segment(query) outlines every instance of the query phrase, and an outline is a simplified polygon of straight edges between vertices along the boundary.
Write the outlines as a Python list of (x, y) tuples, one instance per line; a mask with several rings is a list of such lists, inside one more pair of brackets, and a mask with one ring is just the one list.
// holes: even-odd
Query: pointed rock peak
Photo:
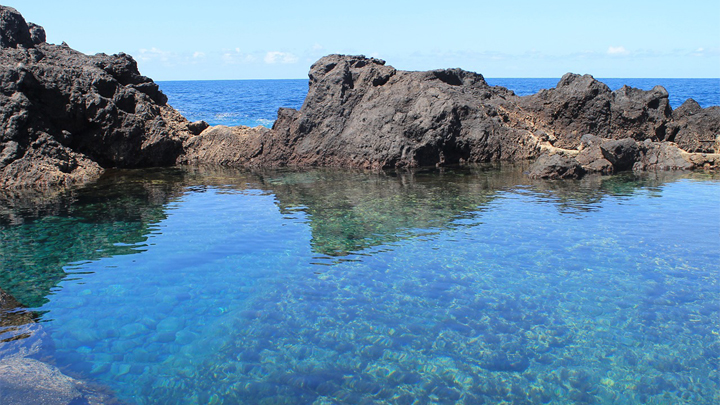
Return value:
[(320, 76), (324, 75), (335, 69), (338, 65), (342, 65), (353, 68), (361, 68), (374, 65), (379, 66), (384, 66), (386, 61), (374, 58), (368, 58), (363, 55), (350, 55), (332, 54), (321, 58), (311, 66), (310, 73), (311, 75)]
[[(13, 8), (4, 6), (0, 6), (0, 48), (14, 48), (21, 47), (28, 48), (32, 47), (36, 44), (45, 41), (44, 29), (34, 24), (29, 25), (18, 11)], [(33, 28), (33, 33), (31, 33), (31, 25)]]
[(677, 118), (684, 116), (694, 115), (703, 111), (703, 109), (698, 102), (691, 98), (689, 98), (673, 112), (674, 117)]
[(587, 88), (601, 88), (599, 89), (610, 91), (610, 88), (604, 83), (595, 79), (592, 75), (580, 75), (576, 73), (565, 73), (558, 83), (554, 88), (560, 89), (566, 87), (571, 87), (576, 89)]
[(480, 74), (457, 68), (451, 69), (444, 69), (431, 71), (434, 77), (445, 83), (455, 86), (466, 85), (471, 85), (479, 83), (486, 84), (484, 77)]

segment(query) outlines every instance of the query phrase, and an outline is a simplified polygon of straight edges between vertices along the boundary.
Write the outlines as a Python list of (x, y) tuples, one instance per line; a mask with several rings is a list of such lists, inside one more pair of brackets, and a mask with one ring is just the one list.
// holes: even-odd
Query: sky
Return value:
[(378, 57), (400, 70), (423, 70), (460, 67), (492, 78), (537, 77), (558, 78), (568, 72), (587, 74), (600, 78), (720, 78), (720, 1), (714, 0), (532, 1), (519, 0), (493, 1), (424, 1), (362, 0), (358, 1), (324, 0), (195, 1), (185, 0), (166, 1), (4, 0), (3, 4), (18, 9), (27, 20), (45, 27), (49, 43), (65, 43), (86, 54), (126, 52), (135, 58), (142, 74), (157, 80), (292, 79), (306, 78), (310, 66), (323, 55), (337, 53)]

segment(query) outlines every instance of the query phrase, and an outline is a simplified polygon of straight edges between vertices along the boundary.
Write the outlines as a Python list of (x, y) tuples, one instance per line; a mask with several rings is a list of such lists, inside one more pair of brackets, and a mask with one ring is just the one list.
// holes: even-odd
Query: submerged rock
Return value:
[(59, 369), (51, 365), (34, 359), (22, 357), (0, 359), (0, 403), (7, 404), (29, 405), (64, 404), (108, 404), (117, 402), (113, 397), (91, 386), (84, 382), (63, 374)]
[(28, 24), (16, 10), (0, 5), (0, 169), (0, 187), (10, 187), (68, 185), (85, 182), (97, 178), (107, 167), (133, 167), (171, 165), (182, 151), (182, 141), (190, 136), (185, 119), (166, 104), (167, 98), (153, 81), (139, 74), (135, 60), (127, 54), (87, 56), (70, 48), (46, 43), (44, 29), (34, 24)]
[(37, 404), (99, 404), (114, 403), (115, 399), (101, 387), (92, 386), (86, 382), (68, 376), (54, 366), (30, 357), (40, 357), (52, 344), (50, 338), (40, 325), (36, 323), (32, 313), (21, 305), (12, 295), (0, 289), (0, 404), (32, 405)]

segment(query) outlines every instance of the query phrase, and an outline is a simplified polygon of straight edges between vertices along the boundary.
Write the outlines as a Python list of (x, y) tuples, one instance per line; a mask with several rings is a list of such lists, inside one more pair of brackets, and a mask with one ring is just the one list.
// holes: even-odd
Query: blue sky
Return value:
[(397, 69), (418, 70), (457, 67), (478, 72), (488, 77), (558, 77), (567, 72), (588, 73), (598, 77), (720, 77), (720, 0), (653, 1), (494, 1), (390, 1), (364, 0), (352, 2), (307, 0), (303, 1), (199, 1), (177, 0), (171, 2), (127, 0), (114, 2), (75, 0), (5, 0), (4, 4), (18, 9), (27, 19), (45, 27), (51, 43), (67, 42), (73, 48), (88, 54), (127, 52), (135, 57), (142, 73), (157, 80), (306, 78), (310, 64), (329, 53), (361, 54), (382, 58)]

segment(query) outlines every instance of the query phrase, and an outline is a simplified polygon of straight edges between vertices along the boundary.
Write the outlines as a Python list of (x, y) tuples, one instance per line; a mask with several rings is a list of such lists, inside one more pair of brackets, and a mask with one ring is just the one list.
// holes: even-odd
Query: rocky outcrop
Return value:
[[(503, 160), (533, 159), (546, 153), (565, 156), (541, 161), (534, 176), (545, 178), (579, 177), (585, 172), (608, 173), (630, 169), (689, 168), (715, 163), (718, 147), (715, 140), (720, 130), (720, 106), (703, 109), (691, 100), (674, 112), (669, 105), (667, 92), (660, 85), (648, 91), (626, 87), (613, 91), (589, 75), (566, 74), (554, 89), (543, 90), (531, 96), (519, 97), (505, 88), (489, 86), (481, 75), (457, 69), (416, 72), (399, 71), (377, 59), (358, 56), (329, 55), (321, 59), (311, 67), (308, 95), (301, 110), (281, 109), (271, 132), (263, 129), (214, 127), (186, 141), (182, 163), (208, 162), (239, 166), (336, 166), (374, 169), (461, 164)], [(677, 162), (678, 155), (686, 164)]]
[[(585, 172), (611, 173), (618, 170), (716, 166), (720, 147), (720, 107), (702, 108), (691, 100), (673, 112), (666, 90), (658, 86), (649, 91), (625, 87), (615, 91), (588, 75), (565, 74), (556, 87), (523, 98), (502, 87), (488, 85), (482, 75), (458, 69), (413, 72), (397, 70), (381, 60), (359, 56), (328, 55), (311, 66), (308, 96), (300, 110), (280, 109), (274, 128), (210, 127), (204, 122), (190, 123), (167, 104), (167, 99), (152, 80), (140, 74), (133, 58), (125, 54), (86, 56), (66, 46), (46, 44), (43, 27), (27, 23), (15, 9), (0, 7), (0, 187), (71, 185), (95, 179), (108, 167), (122, 168), (207, 163), (236, 166), (330, 166), (380, 169), (533, 159), (547, 152), (576, 160)], [(624, 139), (631, 155), (615, 156), (604, 142)], [(590, 147), (582, 142), (587, 134), (600, 140)]]
[(107, 167), (141, 167), (173, 164), (182, 151), (182, 141), (193, 134), (187, 128), (188, 122), (168, 105), (166, 97), (152, 80), (139, 74), (134, 58), (124, 54), (88, 56), (64, 46), (46, 44), (44, 29), (34, 24), (27, 24), (20, 14), (12, 8), (0, 6), (0, 135), (0, 187), (70, 185), (94, 179)]
[(579, 163), (574, 159), (559, 154), (546, 154), (540, 156), (531, 166), (528, 174), (531, 178), (542, 179), (580, 179), (586, 172)]
[[(371, 58), (331, 55), (320, 60), (311, 67), (309, 92), (301, 110), (281, 109), (272, 131), (262, 134), (245, 131), (242, 142), (253, 146), (238, 155), (233, 148), (233, 162), (238, 165), (261, 166), (293, 165), (298, 166), (344, 166), (376, 169), (455, 164), (469, 162), (524, 159), (535, 155), (535, 146), (523, 132), (504, 124), (507, 99), (517, 98), (509, 90), (489, 86), (481, 75), (456, 69), (425, 72), (403, 72), (386, 65), (383, 61)], [(187, 161), (198, 161), (194, 148), (189, 147)]]

